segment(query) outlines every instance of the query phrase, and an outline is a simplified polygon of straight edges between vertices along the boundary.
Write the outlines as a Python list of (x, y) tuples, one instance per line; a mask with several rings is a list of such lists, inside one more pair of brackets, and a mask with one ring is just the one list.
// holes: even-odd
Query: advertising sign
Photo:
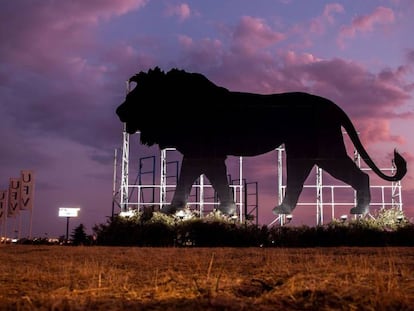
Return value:
[(59, 210), (59, 217), (77, 217), (79, 212), (80, 208), (74, 208), (64, 207), (60, 207)]

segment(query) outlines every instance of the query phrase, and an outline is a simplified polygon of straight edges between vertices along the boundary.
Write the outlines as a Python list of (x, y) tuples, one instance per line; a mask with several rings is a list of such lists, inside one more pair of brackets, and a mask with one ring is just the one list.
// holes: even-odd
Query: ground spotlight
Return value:
[(130, 210), (126, 211), (121, 211), (119, 214), (120, 217), (124, 217), (126, 218), (133, 217), (135, 215), (135, 211), (133, 210)]
[(348, 218), (347, 215), (341, 215), (340, 218), (340, 220), (343, 224), (347, 219)]
[(180, 218), (181, 219), (183, 219), (186, 215), (187, 214), (183, 211), (185, 210), (179, 210), (176, 214), (176, 216)]

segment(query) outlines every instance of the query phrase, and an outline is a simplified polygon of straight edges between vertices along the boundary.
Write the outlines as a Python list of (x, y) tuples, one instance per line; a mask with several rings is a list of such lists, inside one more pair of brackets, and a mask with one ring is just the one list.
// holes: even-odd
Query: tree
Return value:
[(82, 224), (79, 225), (79, 226), (74, 229), (72, 234), (71, 235), (72, 240), (74, 245), (82, 245), (87, 244), (88, 240), (88, 237), (86, 233), (85, 232), (85, 226)]

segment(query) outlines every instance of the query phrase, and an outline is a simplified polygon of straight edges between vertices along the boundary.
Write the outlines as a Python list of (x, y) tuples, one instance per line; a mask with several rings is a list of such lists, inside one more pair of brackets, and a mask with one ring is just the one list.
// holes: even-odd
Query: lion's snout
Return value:
[(126, 119), (126, 115), (127, 115), (125, 107), (125, 103), (123, 103), (116, 109), (116, 113), (121, 121), (121, 122), (125, 122), (127, 121)]

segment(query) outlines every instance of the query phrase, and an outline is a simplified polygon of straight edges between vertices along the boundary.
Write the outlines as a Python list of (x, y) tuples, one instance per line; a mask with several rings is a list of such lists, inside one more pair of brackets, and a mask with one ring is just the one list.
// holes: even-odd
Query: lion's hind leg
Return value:
[(369, 206), (371, 199), (370, 189), (369, 182), (369, 176), (360, 169), (352, 159), (347, 156), (334, 159), (319, 160), (317, 164), (324, 170), (330, 174), (333, 177), (344, 182), (349, 185), (356, 190), (356, 206), (351, 209), (350, 212), (352, 214), (367, 214), (369, 211)]

